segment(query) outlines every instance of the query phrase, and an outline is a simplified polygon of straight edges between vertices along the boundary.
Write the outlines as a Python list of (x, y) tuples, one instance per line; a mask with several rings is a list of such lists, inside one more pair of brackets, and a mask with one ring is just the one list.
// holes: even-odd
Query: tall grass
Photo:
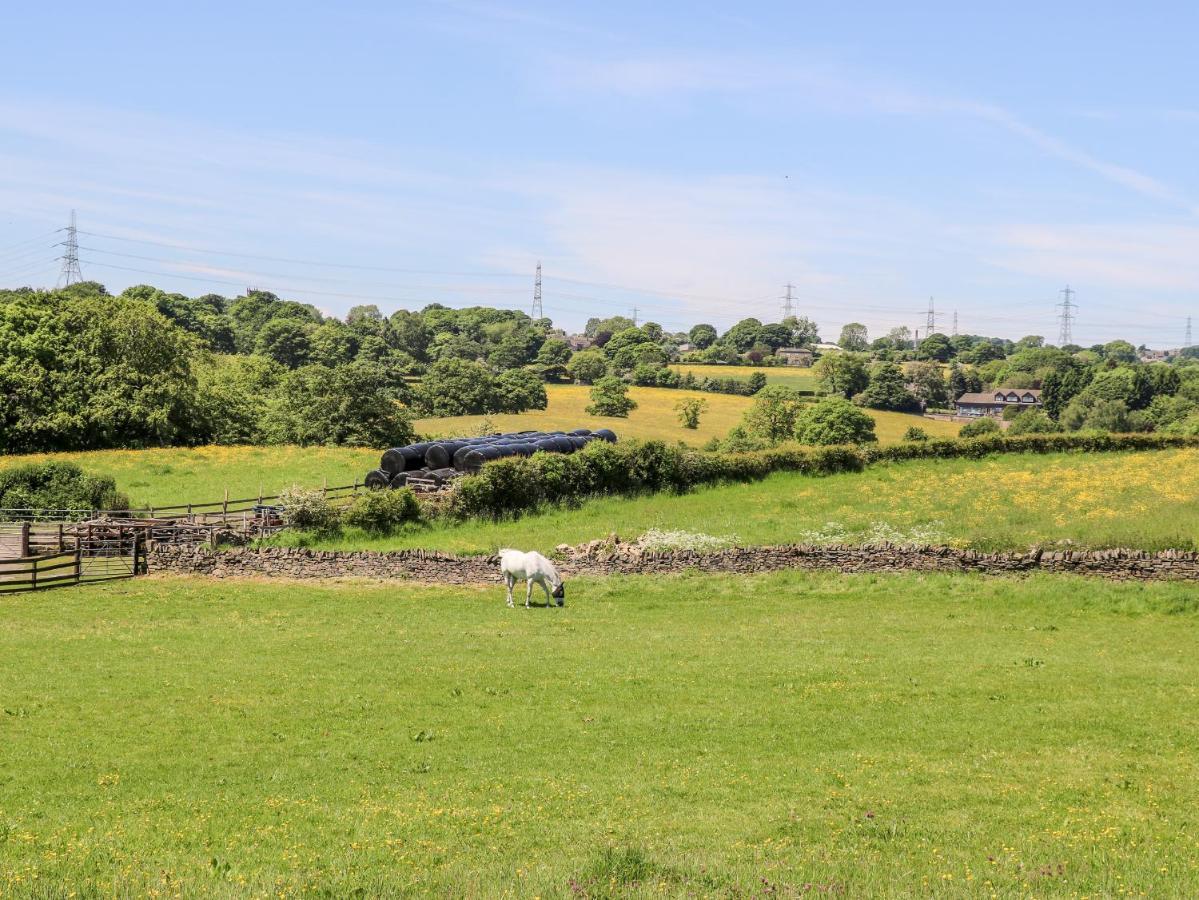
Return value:
[(652, 528), (731, 535), (746, 545), (806, 542), (859, 542), (882, 539), (1008, 550), (1033, 546), (1070, 547), (1199, 548), (1199, 448), (1127, 453), (1068, 453), (1000, 456), (979, 460), (921, 460), (874, 466), (865, 471), (816, 478), (781, 472), (758, 482), (702, 488), (686, 494), (592, 499), (575, 509), (550, 509), (515, 521), (446, 523), (385, 538), (371, 538), (352, 532), (317, 546), (379, 548), (426, 547), (461, 552), (488, 552), (504, 545), (548, 550), (562, 542), (574, 544), (616, 532), (628, 540)]

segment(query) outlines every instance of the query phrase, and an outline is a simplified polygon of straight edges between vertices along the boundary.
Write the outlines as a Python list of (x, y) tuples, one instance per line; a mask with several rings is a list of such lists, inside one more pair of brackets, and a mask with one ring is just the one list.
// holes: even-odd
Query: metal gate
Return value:
[(118, 525), (109, 527), (89, 525), (77, 527), (75, 536), (80, 565), (80, 581), (92, 581), (116, 578), (126, 578), (145, 573), (144, 534), (139, 530)]

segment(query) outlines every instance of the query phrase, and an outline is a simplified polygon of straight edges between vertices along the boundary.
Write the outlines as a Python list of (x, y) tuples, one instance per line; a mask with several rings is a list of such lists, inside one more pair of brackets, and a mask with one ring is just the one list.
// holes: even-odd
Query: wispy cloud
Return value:
[(706, 56), (662, 55), (599, 60), (558, 57), (551, 60), (557, 75), (553, 91), (578, 90), (605, 93), (644, 100), (664, 100), (682, 95), (715, 94), (769, 94), (773, 103), (850, 115), (872, 114), (929, 117), (966, 117), (992, 124), (1048, 156), (1081, 168), (1106, 181), (1140, 195), (1199, 215), (1199, 206), (1158, 179), (1129, 166), (1106, 160), (1042, 129), (1033, 126), (1000, 105), (921, 90), (894, 79), (850, 69), (833, 63), (810, 60), (797, 63), (763, 63), (754, 59), (714, 55)]

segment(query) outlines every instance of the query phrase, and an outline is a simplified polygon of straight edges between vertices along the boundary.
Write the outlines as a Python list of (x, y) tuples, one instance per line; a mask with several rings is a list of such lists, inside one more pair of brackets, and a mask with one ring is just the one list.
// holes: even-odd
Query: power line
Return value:
[(78, 254), (79, 250), (76, 223), (76, 212), (72, 209), (70, 217), (70, 222), (66, 230), (66, 238), (60, 245), (64, 247), (64, 251), (61, 257), (62, 267), (56, 286), (66, 287), (83, 280), (80, 267)]
[(282, 257), (197, 247), (189, 245), (170, 242), (132, 238), (108, 234), (80, 230), (79, 234), (111, 240), (184, 250), (195, 253), (322, 267), (369, 271), (398, 272), (396, 273), (475, 277), (522, 277), (519, 272), (507, 271), (460, 271), (426, 270), (329, 262), (305, 259)]
[(793, 291), (795, 286), (789, 282), (785, 286), (785, 291), (783, 313), (784, 320), (794, 316)]
[(542, 266), (540, 261), (537, 262), (536, 268), (532, 312), (532, 319), (537, 320), (544, 318), (544, 313), (542, 299)]
[(1192, 319), (1189, 315), (1186, 320), (1185, 337), (1183, 346), (1184, 348), (1192, 346)]
[(934, 308), (934, 300), (930, 296), (926, 317), (926, 336), (929, 336), (935, 332), (937, 314)]
[(952, 335), (956, 337), (958, 334), (958, 311), (955, 309), (953, 313)]
[(1060, 317), (1059, 346), (1065, 346), (1073, 343), (1072, 336), (1072, 325), (1075, 317), (1074, 312), (1078, 307), (1071, 301), (1075, 293), (1068, 285), (1061, 291), (1064, 300), (1056, 306), (1061, 310)]

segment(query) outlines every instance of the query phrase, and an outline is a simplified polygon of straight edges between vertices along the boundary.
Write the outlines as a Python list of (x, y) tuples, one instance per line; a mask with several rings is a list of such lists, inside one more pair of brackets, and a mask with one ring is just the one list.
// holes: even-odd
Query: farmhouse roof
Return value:
[(1020, 389), (1000, 387), (990, 391), (964, 393), (957, 399), (956, 403), (967, 404), (990, 404), (1006, 402), (1014, 402), (1003, 399), (1010, 396), (1015, 396), (1018, 403), (1020, 398), (1031, 395), (1038, 403), (1041, 399), (1041, 389)]

